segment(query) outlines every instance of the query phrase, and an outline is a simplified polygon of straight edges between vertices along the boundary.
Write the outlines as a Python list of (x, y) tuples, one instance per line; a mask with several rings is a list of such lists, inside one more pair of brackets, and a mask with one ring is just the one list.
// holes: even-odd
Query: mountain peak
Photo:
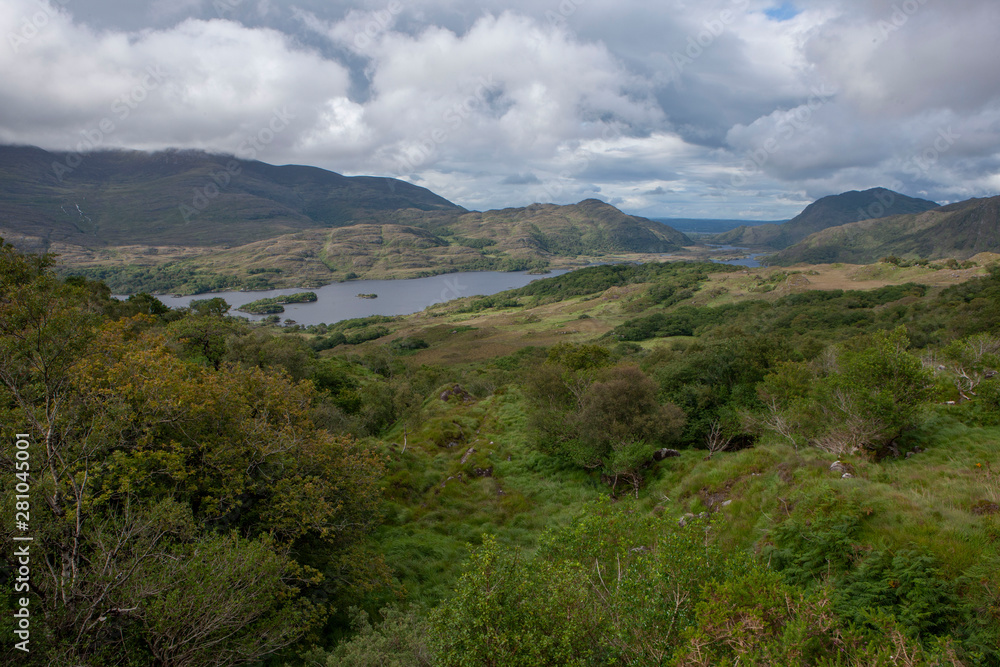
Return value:
[(903, 258), (937, 259), (942, 258), (966, 259), (981, 252), (996, 252), (1000, 247), (1000, 196), (989, 198), (973, 199), (923, 211), (857, 221), (817, 232), (770, 258), (770, 262), (777, 264), (788, 264), (800, 262), (819, 263), (833, 262), (868, 263), (892, 255)]
[(797, 216), (788, 222), (778, 225), (761, 225), (753, 227), (742, 227), (717, 237), (716, 242), (734, 245), (747, 245), (768, 246), (775, 249), (784, 249), (821, 230), (854, 222), (889, 216), (918, 213), (940, 207), (938, 203), (927, 200), (914, 198), (879, 186), (863, 191), (855, 190), (823, 197), (810, 204)]

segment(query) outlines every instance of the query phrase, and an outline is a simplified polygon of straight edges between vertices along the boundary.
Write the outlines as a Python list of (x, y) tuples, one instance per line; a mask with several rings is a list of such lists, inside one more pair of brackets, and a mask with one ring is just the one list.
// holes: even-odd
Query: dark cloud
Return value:
[(543, 182), (535, 175), (530, 173), (523, 174), (515, 174), (506, 177), (500, 182), (505, 185), (517, 185), (540, 184)]

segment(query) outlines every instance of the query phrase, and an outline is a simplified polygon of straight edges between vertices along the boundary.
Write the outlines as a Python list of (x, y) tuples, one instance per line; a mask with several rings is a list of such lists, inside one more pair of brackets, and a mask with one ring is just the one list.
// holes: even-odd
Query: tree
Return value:
[[(684, 425), (684, 413), (672, 404), (661, 405), (657, 398), (658, 386), (636, 366), (594, 367), (581, 361), (602, 356), (563, 347), (529, 377), (527, 390), (533, 406), (531, 421), (542, 449), (567, 459), (584, 468), (598, 470), (608, 477), (614, 488), (620, 480), (627, 481), (637, 490), (642, 481), (642, 471), (656, 449), (676, 440)], [(578, 361), (577, 368), (567, 368), (561, 361), (551, 362), (553, 358), (561, 360), (568, 357)]]
[(828, 423), (838, 425), (828, 431), (826, 442), (845, 446), (847, 453), (864, 447), (880, 452), (913, 423), (920, 407), (929, 397), (933, 385), (931, 373), (924, 369), (919, 359), (907, 352), (909, 341), (904, 326), (891, 331), (880, 331), (844, 344), (837, 358), (838, 371), (826, 377), (820, 384), (820, 406), (829, 419)]
[(146, 565), (134, 578), (133, 585), (152, 593), (135, 610), (143, 638), (156, 660), (165, 667), (223, 667), (252, 663), (289, 645), (300, 637), (303, 629), (317, 621), (318, 611), (296, 595), (296, 589), (287, 583), (295, 569), (292, 561), (265, 536), (256, 540), (242, 539), (236, 533), (226, 536), (209, 536), (190, 544), (177, 545)]
[[(253, 663), (302, 636), (319, 616), (303, 601), (302, 593), (321, 586), (334, 599), (384, 584), (389, 579), (382, 559), (367, 553), (363, 541), (379, 520), (381, 459), (357, 443), (315, 428), (309, 416), (317, 396), (311, 384), (258, 368), (208, 367), (178, 359), (150, 314), (111, 320), (112, 304), (80, 281), (60, 282), (48, 272), (48, 259), (23, 256), (2, 245), (0, 255), (0, 413), (32, 431), (32, 564), (33, 629), (47, 640), (30, 658), (39, 664), (125, 664), (126, 660), (154, 659), (168, 665)], [(13, 460), (0, 458), (0, 492), (12, 499)], [(4, 557), (11, 566), (12, 549)]]
[(905, 329), (901, 327), (893, 331), (881, 331), (853, 339), (819, 357), (812, 364), (794, 363), (780, 365), (759, 384), (758, 395), (765, 404), (765, 411), (748, 420), (795, 443), (800, 438), (808, 439), (813, 445), (839, 456), (865, 449), (880, 454), (913, 423), (922, 404), (930, 397), (933, 379), (920, 360), (908, 352), (909, 342)]
[(968, 400), (976, 394), (976, 390), (983, 381), (1000, 369), (1000, 339), (988, 333), (981, 333), (952, 342), (943, 351), (943, 355), (947, 361), (947, 368), (962, 399)]

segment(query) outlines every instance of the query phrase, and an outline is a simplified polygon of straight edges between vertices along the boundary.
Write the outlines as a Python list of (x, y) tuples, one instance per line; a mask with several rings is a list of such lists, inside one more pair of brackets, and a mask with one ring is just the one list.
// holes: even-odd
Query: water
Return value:
[[(532, 275), (525, 272), (468, 272), (405, 280), (360, 280), (327, 285), (317, 289), (292, 288), (276, 290), (241, 292), (223, 292), (181, 297), (158, 295), (158, 299), (171, 308), (187, 307), (192, 299), (222, 298), (233, 307), (232, 314), (260, 321), (264, 316), (236, 312), (236, 308), (259, 299), (306, 291), (314, 291), (318, 298), (317, 302), (284, 305), (285, 312), (279, 315), (282, 319), (290, 319), (302, 325), (331, 324), (342, 320), (377, 315), (405, 315), (421, 311), (429, 306), (462, 297), (493, 294), (510, 289), (522, 287), (535, 280), (565, 274), (565, 269), (542, 275)], [(378, 294), (376, 299), (359, 298), (357, 294)]]
[(726, 260), (712, 260), (719, 263), (723, 263), (732, 265), (748, 267), (749, 268), (757, 268), (763, 266), (758, 259), (768, 253), (760, 253), (758, 254), (753, 254), (745, 258)]
[[(722, 263), (750, 268), (757, 268), (763, 266), (758, 259), (769, 253), (754, 253), (742, 258), (727, 260), (722, 260), (712, 259), (711, 261), (718, 263)], [(723, 251), (740, 252), (744, 252), (748, 250), (747, 248), (727, 245), (709, 245), (714, 249)]]

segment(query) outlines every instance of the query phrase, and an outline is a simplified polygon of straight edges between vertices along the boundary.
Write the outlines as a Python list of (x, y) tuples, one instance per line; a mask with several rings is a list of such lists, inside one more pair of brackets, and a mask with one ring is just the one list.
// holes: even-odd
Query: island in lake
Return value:
[(373, 293), (360, 293), (356, 295), (358, 298), (369, 299), (374, 299), (378, 298), (378, 295)]
[(315, 292), (301, 292), (293, 294), (260, 299), (241, 306), (237, 310), (247, 313), (257, 315), (263, 315), (284, 313), (284, 305), (298, 303), (316, 302), (319, 298)]

